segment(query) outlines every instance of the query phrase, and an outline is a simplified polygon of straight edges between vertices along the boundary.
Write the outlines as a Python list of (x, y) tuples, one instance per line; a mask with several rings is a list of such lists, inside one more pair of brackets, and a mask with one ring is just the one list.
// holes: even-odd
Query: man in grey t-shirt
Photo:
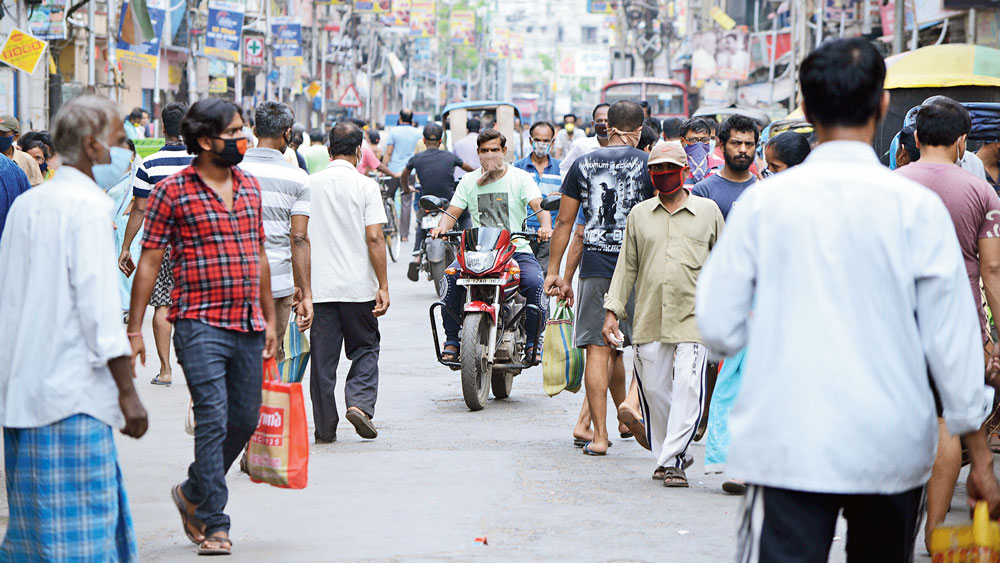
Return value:
[(756, 146), (759, 139), (759, 133), (756, 123), (750, 118), (739, 115), (732, 115), (721, 124), (718, 131), (719, 141), (723, 144), (724, 166), (721, 171), (704, 179), (693, 187), (692, 194), (712, 199), (719, 207), (724, 217), (728, 216), (729, 211), (744, 190), (756, 182), (756, 178), (749, 169), (753, 162)]

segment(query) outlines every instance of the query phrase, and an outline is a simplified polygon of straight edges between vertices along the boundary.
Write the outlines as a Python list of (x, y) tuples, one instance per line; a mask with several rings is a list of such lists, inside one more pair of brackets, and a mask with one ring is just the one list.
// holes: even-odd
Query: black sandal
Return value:
[[(459, 350), (458, 346), (451, 344), (447, 344), (442, 352), (441, 357), (441, 361), (446, 361), (453, 362), (458, 360), (458, 356)], [(455, 349), (453, 350), (448, 350), (449, 346)]]

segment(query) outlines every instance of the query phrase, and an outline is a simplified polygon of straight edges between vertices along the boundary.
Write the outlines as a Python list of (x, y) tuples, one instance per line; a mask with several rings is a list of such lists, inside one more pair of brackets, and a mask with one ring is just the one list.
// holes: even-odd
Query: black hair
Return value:
[(500, 139), (501, 147), (506, 148), (506, 137), (496, 129), (488, 129), (480, 133), (477, 139), (477, 148), (490, 141), (496, 139)]
[(529, 129), (529, 136), (533, 136), (534, 130), (539, 127), (548, 127), (553, 135), (554, 136), (556, 131), (554, 125), (547, 121), (541, 120), (543, 121), (538, 121), (531, 125)]
[[(40, 142), (46, 146), (46, 149), (49, 154), (54, 154), (54, 147), (47, 131), (30, 131), (20, 136), (18, 144), (23, 147), (33, 142)], [(21, 150), (27, 150), (25, 147)]]
[(440, 141), (443, 136), (443, 129), (441, 126), (434, 123), (428, 123), (423, 129), (423, 138), (426, 140)]
[(717, 133), (720, 142), (724, 144), (727, 143), (733, 131), (742, 133), (753, 132), (755, 143), (759, 141), (760, 132), (755, 121), (748, 117), (737, 114), (733, 114), (726, 119), (719, 127)]
[(468, 132), (473, 133), (478, 133), (480, 130), (482, 125), (480, 119), (473, 117), (468, 119), (466, 125)]
[(700, 119), (704, 122), (709, 129), (709, 131), (712, 135), (716, 135), (720, 126), (719, 122), (715, 117), (711, 116), (702, 116)]
[(40, 148), (42, 151), (44, 160), (48, 160), (50, 157), (50, 152), (47, 146), (41, 141), (36, 138), (24, 143), (22, 138), (18, 143), (24, 153), (34, 148)]
[(863, 125), (873, 118), (880, 119), (886, 68), (883, 58), (874, 45), (862, 38), (828, 40), (809, 54), (801, 65), (799, 76), (805, 109), (809, 121), (822, 126), (840, 126), (849, 127)]
[(301, 145), (304, 141), (304, 136), (302, 130), (294, 127), (292, 133), (290, 137), (290, 144), (297, 147)]
[(607, 107), (610, 108), (610, 104), (603, 102), (598, 104), (594, 107), (592, 114), (592, 119), (596, 119), (596, 115), (597, 111), (603, 107)]
[(379, 144), (380, 140), (380, 133), (376, 130), (372, 129), (368, 131), (368, 136), (370, 143), (375, 145)]
[(971, 119), (968, 111), (955, 101), (948, 99), (939, 99), (931, 104), (923, 106), (917, 113), (916, 120), (916, 137), (922, 145), (935, 146), (949, 146), (953, 144), (963, 135), (967, 135), (971, 130)]
[(662, 125), (659, 119), (650, 117), (644, 120), (643, 125), (649, 127), (655, 131), (658, 136), (662, 133)]
[(712, 126), (705, 120), (699, 117), (685, 119), (679, 126), (679, 136), (686, 137), (689, 132), (714, 134)]
[(181, 135), (190, 154), (198, 155), (204, 152), (198, 142), (201, 137), (217, 137), (223, 133), (236, 114), (243, 118), (242, 109), (236, 104), (230, 101), (217, 98), (207, 98), (198, 101), (189, 108), (184, 117), (181, 124)]
[(140, 107), (134, 107), (126, 118), (130, 121), (136, 121), (141, 120), (144, 110)]
[(349, 121), (344, 121), (336, 124), (331, 130), (329, 136), (329, 153), (332, 157), (341, 156), (348, 156), (355, 155), (363, 140), (363, 131), (353, 123)]
[(322, 144), (324, 140), (324, 135), (320, 129), (314, 129), (309, 132), (310, 141), (314, 144)]
[(621, 131), (635, 131), (641, 128), (645, 117), (641, 107), (637, 103), (626, 100), (620, 100), (610, 106), (608, 114), (608, 124), (609, 128), (615, 128)]
[(578, 118), (575, 114), (569, 113), (570, 114), (566, 114), (563, 116), (563, 120), (565, 123), (566, 118), (568, 118), (572, 117), (574, 122), (575, 123), (578, 119)]
[(809, 142), (806, 136), (794, 131), (786, 131), (770, 139), (767, 143), (766, 147), (772, 149), (780, 161), (791, 167), (802, 163), (810, 153), (811, 149)]
[(347, 120), (363, 130), (367, 124), (363, 119), (357, 118), (351, 118)]
[(920, 160), (920, 150), (916, 143), (916, 129), (913, 125), (902, 128), (899, 134), (899, 145), (908, 155), (910, 162), (914, 162)]
[(174, 138), (180, 137), (181, 133), (181, 124), (185, 115), (189, 108), (187, 104), (182, 102), (173, 102), (165, 105), (161, 111), (161, 118), (165, 135)]
[(642, 100), (638, 102), (638, 105), (642, 108), (644, 112), (647, 111), (651, 111), (651, 107), (648, 101), (646, 100)]
[(651, 127), (647, 125), (643, 125), (641, 131), (640, 137), (636, 148), (640, 150), (646, 150), (654, 145), (659, 138), (659, 134)]
[(399, 122), (402, 124), (408, 123), (412, 123), (413, 119), (413, 111), (408, 109), (404, 109), (399, 111)]
[(682, 120), (676, 117), (671, 118), (667, 118), (662, 121), (662, 130), (661, 132), (663, 136), (669, 139), (675, 139), (681, 136), (680, 131)]

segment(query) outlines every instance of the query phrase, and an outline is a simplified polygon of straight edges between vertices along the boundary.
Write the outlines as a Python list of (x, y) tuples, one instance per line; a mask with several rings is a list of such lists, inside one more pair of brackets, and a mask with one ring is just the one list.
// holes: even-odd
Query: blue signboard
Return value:
[(205, 55), (235, 62), (239, 62), (241, 50), (241, 37), (244, 9), (242, 4), (235, 2), (214, 1), (209, 3), (208, 19), (206, 32)]
[(128, 10), (128, 1), (122, 3), (116, 47), (116, 56), (119, 61), (138, 65), (153, 69), (158, 67), (160, 40), (163, 31), (164, 9), (164, 2), (160, 0), (148, 0), (147, 6), (155, 37), (145, 42), (138, 42), (137, 35), (141, 36), (141, 31), (136, 28), (136, 24)]
[(274, 65), (279, 66), (302, 66), (304, 61), (303, 57), (301, 21), (297, 18), (285, 17), (272, 18), (272, 37), (274, 52)]

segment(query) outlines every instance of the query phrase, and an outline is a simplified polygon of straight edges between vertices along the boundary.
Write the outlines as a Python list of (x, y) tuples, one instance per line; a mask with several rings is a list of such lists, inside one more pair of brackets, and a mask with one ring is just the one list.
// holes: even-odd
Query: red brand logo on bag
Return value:
[(275, 435), (282, 436), (284, 432), (284, 409), (265, 406), (261, 406), (258, 427), (258, 432), (268, 435)]

